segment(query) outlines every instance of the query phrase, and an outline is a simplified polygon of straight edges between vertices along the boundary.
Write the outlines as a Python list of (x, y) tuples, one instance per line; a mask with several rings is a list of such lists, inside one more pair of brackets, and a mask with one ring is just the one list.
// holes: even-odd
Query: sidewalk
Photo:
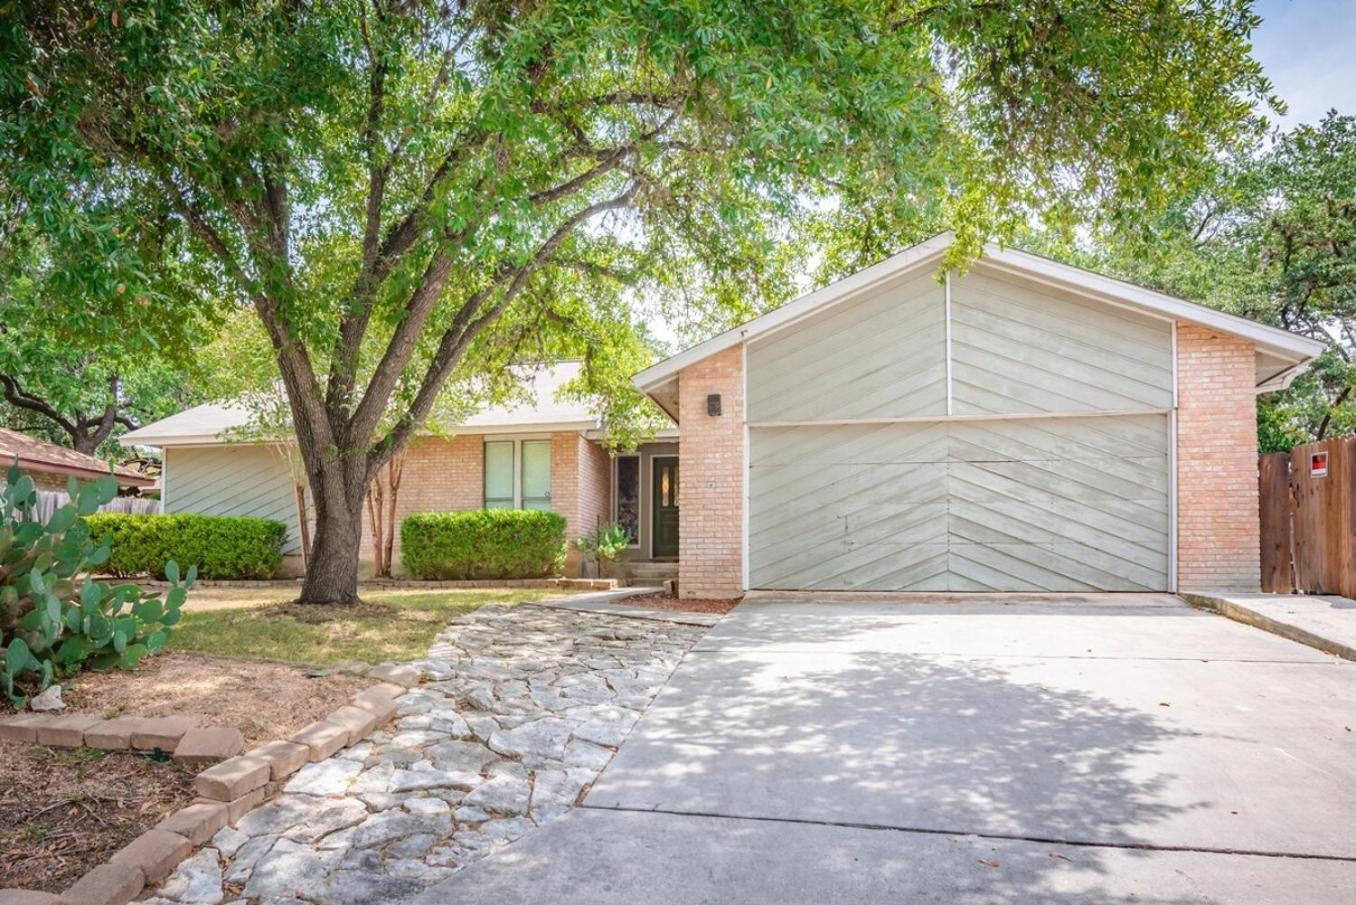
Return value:
[(1209, 610), (1345, 659), (1356, 661), (1356, 601), (1344, 597), (1267, 594), (1224, 594), (1182, 593), (1181, 597), (1194, 606)]

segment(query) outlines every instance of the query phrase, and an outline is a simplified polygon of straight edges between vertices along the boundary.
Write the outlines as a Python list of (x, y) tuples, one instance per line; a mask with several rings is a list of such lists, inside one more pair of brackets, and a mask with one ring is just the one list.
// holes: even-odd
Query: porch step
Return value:
[(678, 577), (678, 562), (626, 562), (621, 565), (626, 575), (634, 581), (641, 579), (673, 579)]

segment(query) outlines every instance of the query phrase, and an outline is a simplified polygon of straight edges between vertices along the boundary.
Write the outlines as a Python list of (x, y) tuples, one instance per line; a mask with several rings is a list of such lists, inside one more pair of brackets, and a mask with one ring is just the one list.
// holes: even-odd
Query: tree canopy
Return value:
[(1299, 443), (1356, 429), (1356, 406), (1350, 401), (1356, 373), (1356, 117), (1333, 112), (1316, 124), (1306, 124), (1243, 149), (1222, 161), (1215, 178), (1179, 203), (1148, 234), (1107, 238), (1088, 263), (1195, 301), (1325, 341), (1329, 350), (1287, 391), (1259, 399), (1259, 437), (1263, 450), (1287, 450)]
[[(550, 2), (363, 0), (304, 5), (276, 0), (61, 0), (15, 4), (0, 28), (0, 160), (20, 212), (85, 292), (148, 300), (155, 318), (169, 320), (206, 306), (250, 307), (268, 333), (317, 505), (318, 534), (303, 599), (351, 598), (361, 496), (371, 477), (424, 424), (450, 380), (502, 372), (507, 361), (584, 354), (588, 365), (579, 390), (608, 406), (619, 431), (642, 407), (624, 392), (624, 375), (644, 357), (636, 300), (645, 297), (702, 322), (730, 321), (783, 298), (810, 255), (827, 274), (946, 223), (959, 232), (958, 256), (1036, 221), (1058, 227), (1144, 218), (1194, 182), (1214, 153), (1254, 134), (1270, 88), (1248, 49), (1255, 18), (1246, 0), (1169, 0), (1149, 5), (1096, 0), (996, 4), (967, 0), (554, 0)], [(168, 255), (185, 278), (166, 284), (153, 264)]]

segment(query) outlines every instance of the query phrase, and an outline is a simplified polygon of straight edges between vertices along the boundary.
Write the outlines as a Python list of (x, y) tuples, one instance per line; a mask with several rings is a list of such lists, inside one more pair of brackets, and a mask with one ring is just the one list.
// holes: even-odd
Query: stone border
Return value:
[(24, 713), (0, 721), (0, 741), (60, 747), (86, 747), (107, 750), (164, 751), (174, 759), (189, 763), (205, 763), (239, 755), (244, 746), (244, 737), (238, 730), (220, 727), (199, 727), (192, 717), (176, 716), (151, 718), (126, 716), (104, 719), (83, 714), (60, 715), (56, 714)]
[[(186, 857), (223, 827), (237, 823), (244, 815), (277, 794), (285, 780), (308, 763), (325, 760), (343, 748), (363, 740), (396, 714), (396, 698), (420, 682), (420, 672), (412, 666), (382, 665), (366, 672), (379, 683), (356, 693), (330, 715), (295, 732), (287, 739), (265, 743), (243, 754), (238, 753), (202, 770), (193, 781), (199, 799), (170, 815), (112, 855), (108, 862), (94, 867), (61, 894), (18, 889), (0, 889), (0, 905), (126, 905), (147, 887), (163, 882)], [(59, 717), (25, 713), (0, 722), (0, 739), (45, 744), (148, 750), (173, 746), (176, 755), (194, 729), (188, 717), (106, 719), (75, 715)], [(139, 730), (130, 729), (132, 720), (142, 720)], [(63, 742), (42, 742), (45, 738), (61, 738)], [(203, 729), (213, 733), (233, 730)], [(36, 718), (46, 721), (40, 729)]]

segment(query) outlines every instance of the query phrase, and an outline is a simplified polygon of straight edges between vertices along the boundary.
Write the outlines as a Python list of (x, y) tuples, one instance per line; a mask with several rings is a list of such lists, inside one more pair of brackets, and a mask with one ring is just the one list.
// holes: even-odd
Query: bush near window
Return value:
[(163, 598), (146, 594), (135, 584), (107, 585), (93, 580), (90, 573), (105, 566), (111, 552), (107, 538), (96, 544), (82, 516), (89, 516), (117, 494), (117, 482), (110, 476), (80, 487), (73, 479), (68, 482), (70, 501), (56, 509), (46, 523), (36, 520), (37, 493), (31, 478), (20, 473), (17, 465), (10, 468), (0, 495), (0, 689), (17, 709), (25, 706), (29, 695), (42, 691), (56, 678), (75, 672), (88, 663), (96, 668), (135, 667), (143, 657), (157, 652), (165, 646), (196, 573), (192, 567), (182, 583), (176, 563), (162, 561), (156, 569), (174, 583)]
[(281, 522), (265, 518), (193, 514), (149, 515), (106, 513), (89, 516), (86, 520), (95, 543), (109, 539), (112, 553), (99, 570), (106, 574), (122, 577), (147, 574), (165, 579), (165, 563), (170, 560), (197, 564), (199, 576), (206, 579), (267, 579), (273, 577), (281, 564), (287, 527)]
[(565, 538), (566, 520), (557, 513), (533, 510), (494, 509), (455, 513), (415, 513), (406, 518), (401, 525), (402, 559), (405, 569), (416, 578), (441, 580), (538, 578), (558, 574), (564, 563), (567, 548)]

